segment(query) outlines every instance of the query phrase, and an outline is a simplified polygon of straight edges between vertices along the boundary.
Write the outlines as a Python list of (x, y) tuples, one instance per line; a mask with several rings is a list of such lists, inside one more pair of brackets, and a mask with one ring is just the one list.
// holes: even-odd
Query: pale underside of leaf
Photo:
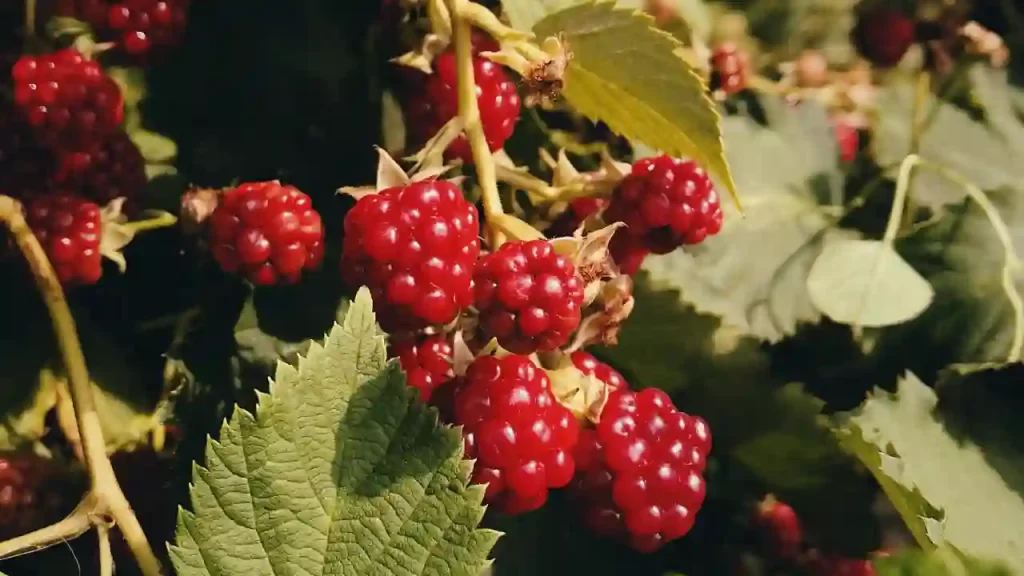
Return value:
[(368, 293), (362, 290), (341, 324), (333, 329), (323, 345), (314, 344), (296, 368), (280, 363), (269, 393), (261, 395), (256, 416), (237, 408), (217, 440), (208, 442), (205, 467), (196, 466), (191, 493), (192, 510), (179, 513), (178, 543), (170, 549), (178, 575), (270, 576), (284, 574), (307, 575), (476, 574), (487, 565), (486, 557), (498, 534), (476, 528), (483, 515), (482, 488), (468, 485), (469, 467), (462, 458), (462, 442), (457, 430), (438, 426), (436, 412), (415, 400), (395, 363), (387, 364), (383, 335), (377, 329)]
[[(973, 442), (955, 439), (935, 414), (937, 399), (936, 393), (911, 373), (901, 380), (896, 395), (877, 391), (839, 430), (840, 438), (860, 439), (875, 447), (875, 463), (864, 461), (878, 475), (880, 463), (888, 457), (890, 463), (880, 468), (885, 478), (904, 488), (906, 496), (916, 491), (925, 502), (904, 501), (903, 514), (917, 514), (923, 508), (941, 509), (945, 515), (940, 526), (933, 517), (930, 526), (922, 522), (917, 530), (929, 530), (928, 538), (937, 546), (946, 543), (977, 557), (1005, 561), (1017, 572), (1024, 571), (1024, 500), (990, 464), (985, 451)], [(870, 452), (862, 448), (851, 452), (863, 459)]]
[(881, 241), (845, 239), (827, 244), (811, 269), (807, 282), (807, 289), (813, 303), (821, 312), (836, 322), (867, 327), (885, 327), (909, 321), (924, 312), (934, 299), (934, 291), (929, 283), (897, 253), (893, 247)]
[(534, 26), (534, 32), (540, 38), (562, 34), (574, 56), (566, 72), (563, 95), (574, 108), (591, 119), (604, 121), (612, 130), (630, 139), (641, 141), (668, 154), (693, 158), (718, 178), (736, 200), (736, 188), (725, 157), (719, 115), (702, 79), (675, 51), (682, 45), (670, 35), (654, 28), (650, 17), (632, 10), (616, 8), (614, 2), (585, 2), (545, 17)]

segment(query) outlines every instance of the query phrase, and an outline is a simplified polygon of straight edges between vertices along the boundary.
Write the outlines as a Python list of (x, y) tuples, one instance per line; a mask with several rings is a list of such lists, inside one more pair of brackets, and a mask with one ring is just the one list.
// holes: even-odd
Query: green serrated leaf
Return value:
[(652, 18), (633, 10), (616, 8), (614, 2), (586, 2), (546, 16), (533, 27), (534, 34), (542, 38), (561, 34), (574, 56), (566, 71), (563, 95), (572, 106), (589, 118), (603, 121), (614, 131), (630, 139), (642, 141), (669, 154), (694, 158), (719, 179), (739, 206), (736, 187), (726, 159), (717, 110), (700, 76), (674, 51), (682, 47), (681, 43), (670, 35), (652, 27)]
[(807, 279), (808, 294), (815, 306), (835, 322), (870, 327), (880, 327), (903, 323), (920, 315), (932, 302), (935, 295), (931, 285), (899, 255), (891, 245), (876, 240), (843, 240), (827, 244), (816, 260)]
[(128, 133), (131, 140), (139, 149), (142, 156), (145, 160), (147, 164), (169, 164), (173, 162), (177, 155), (177, 146), (173, 140), (160, 134), (140, 128)]
[(222, 429), (219, 441), (209, 441), (205, 467), (196, 467), (191, 492), (193, 510), (180, 512), (177, 544), (171, 548), (171, 557), (179, 576), (223, 574), (233, 576), (269, 576), (286, 573), (333, 574), (454, 574), (475, 576), (488, 564), (487, 556), (499, 533), (476, 528), (484, 515), (482, 487), (470, 485), (459, 431), (438, 425), (436, 412), (416, 401), (396, 363), (387, 363), (384, 337), (377, 327), (368, 290), (362, 289), (346, 313), (343, 324), (333, 328), (322, 346), (315, 343), (297, 368), (280, 364), (269, 394), (262, 394), (255, 416), (238, 408)]
[[(1003, 447), (965, 442), (951, 434), (951, 428), (936, 411), (937, 394), (911, 373), (901, 380), (896, 395), (878, 391), (861, 408), (841, 419), (837, 434), (850, 453), (862, 460), (877, 478), (921, 546), (935, 548), (950, 545), (978, 558), (1005, 562), (1016, 572), (1024, 569), (1024, 504), (1018, 483), (1024, 468), (1024, 456), (1018, 455), (1007, 461)], [(991, 426), (999, 426), (999, 422), (986, 422)]]

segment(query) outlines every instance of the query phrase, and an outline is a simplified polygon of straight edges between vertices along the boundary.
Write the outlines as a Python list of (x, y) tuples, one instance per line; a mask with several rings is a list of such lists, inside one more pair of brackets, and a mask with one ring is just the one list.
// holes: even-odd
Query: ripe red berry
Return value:
[[(434, 73), (424, 78), (421, 86), (411, 91), (406, 100), (405, 110), (412, 140), (421, 145), (431, 138), (448, 122), (458, 114), (457, 75), (454, 51), (448, 51), (438, 56), (434, 62)], [(487, 143), (491, 151), (499, 150), (512, 134), (519, 118), (521, 103), (516, 84), (501, 66), (483, 57), (473, 56), (473, 64), (480, 117)], [(470, 147), (465, 135), (460, 135), (446, 150), (446, 158), (459, 158), (468, 163), (473, 161)]]
[(842, 162), (849, 163), (855, 160), (858, 152), (860, 143), (860, 136), (856, 127), (841, 119), (835, 118), (832, 122), (834, 131)]
[(548, 375), (525, 356), (510, 355), (502, 358), (482, 356), (470, 365), (455, 399), (455, 422), (463, 426), (467, 458), (476, 459), (472, 481), (487, 484), (485, 500), (507, 513), (513, 514), (536, 510), (546, 501), (549, 489), (565, 486), (572, 479), (575, 467), (572, 452), (579, 433), (578, 423), (568, 409), (557, 403), (550, 390)]
[(47, 255), (59, 279), (66, 286), (95, 284), (102, 275), (102, 254), (100, 249), (102, 234), (101, 212), (99, 206), (76, 196), (65, 194), (39, 196), (25, 206), (26, 219)]
[(608, 222), (623, 222), (628, 226), (616, 232), (613, 241), (620, 236), (619, 242), (627, 245), (635, 251), (638, 244), (656, 254), (667, 253), (684, 244), (696, 244), (720, 231), (723, 220), (719, 197), (706, 171), (692, 161), (682, 160), (663, 155), (655, 158), (645, 158), (634, 163), (631, 173), (618, 185), (604, 216)]
[(689, 532), (705, 497), (706, 486), (702, 475), (711, 444), (710, 432), (704, 420), (677, 411), (665, 392), (651, 388), (636, 392), (621, 388), (612, 392), (596, 428), (582, 430), (575, 454), (577, 473), (571, 487), (571, 494), (581, 508), (586, 526), (600, 536), (622, 539), (639, 552), (651, 552)]
[(115, 130), (123, 118), (123, 100), (119, 88), (103, 71), (98, 63), (87, 59), (75, 49), (65, 49), (38, 56), (22, 56), (11, 70), (14, 83), (14, 100), (20, 112), (41, 142), (55, 150), (68, 151), (88, 151), (99, 145), (104, 137)]
[(630, 235), (626, 229), (620, 229), (613, 236), (609, 246), (609, 250), (613, 261), (619, 266), (620, 273), (631, 276), (636, 274), (651, 251), (646, 245), (643, 237)]
[(56, 170), (57, 163), (53, 153), (37, 145), (28, 126), (22, 120), (13, 107), (0, 106), (0, 189), (2, 193), (14, 197), (23, 202), (49, 191), (52, 177)]
[(552, 245), (544, 240), (506, 242), (498, 250), (481, 257), (474, 270), (475, 305), (480, 314), (480, 329), (485, 336), (496, 338), (501, 346), (515, 354), (528, 354), (538, 351), (551, 351), (565, 344), (580, 323), (584, 294), (583, 282), (570, 258), (555, 251)]
[(895, 7), (878, 4), (862, 10), (858, 15), (857, 21), (851, 33), (853, 44), (862, 56), (879, 67), (892, 67), (899, 63), (915, 41), (915, 25), (914, 20)]
[(65, 170), (66, 175), (60, 185), (62, 189), (75, 191), (85, 198), (104, 206), (116, 198), (125, 198), (124, 211), (130, 213), (137, 205), (140, 196), (147, 183), (145, 168), (145, 161), (139, 149), (123, 130), (118, 130), (105, 137), (100, 146), (92, 152), (75, 154), (76, 167)]
[(454, 350), (449, 335), (430, 335), (403, 339), (392, 343), (392, 355), (399, 358), (400, 364), (407, 377), (407, 384), (417, 389), (424, 402), (429, 402), (434, 391), (439, 387), (454, 378), (453, 363)]
[(750, 73), (750, 65), (747, 53), (732, 42), (727, 42), (717, 46), (712, 50), (711, 61), (712, 78), (711, 85), (713, 89), (720, 90), (726, 94), (734, 94), (746, 89)]
[(316, 268), (322, 262), (324, 246), (324, 231), (320, 216), (315, 210), (309, 197), (294, 187), (274, 181), (241, 184), (224, 191), (210, 221), (210, 245), (213, 256), (226, 272), (239, 273), (255, 285), (297, 282), (303, 271)]
[(190, 0), (57, 0), (54, 12), (57, 16), (71, 17), (87, 22), (93, 29), (99, 40), (113, 42), (116, 49), (129, 56), (136, 58), (143, 58), (151, 54), (177, 45), (181, 40), (185, 31)]
[(759, 505), (756, 519), (763, 532), (766, 543), (772, 556), (782, 561), (789, 562), (797, 560), (803, 544), (803, 533), (800, 521), (792, 507), (785, 503), (769, 497)]
[(589, 353), (582, 351), (577, 351), (571, 354), (571, 359), (576, 368), (587, 375), (593, 375), (599, 380), (610, 387), (616, 389), (622, 388), (627, 389), (629, 388), (628, 384), (624, 377), (618, 372), (608, 365), (598, 360)]
[(571, 236), (586, 220), (606, 207), (608, 200), (601, 198), (580, 198), (570, 202), (568, 208), (560, 213), (545, 233), (550, 237)]
[(472, 271), (480, 252), (478, 212), (475, 207), (464, 199), (458, 187), (449, 181), (425, 181), (384, 190), (377, 194), (361, 197), (345, 217), (345, 233), (341, 263), (342, 272), (352, 284), (370, 287), (381, 326), (390, 333), (415, 330), (432, 325), (445, 325), (454, 320), (461, 310), (472, 305), (473, 293)]
[(75, 490), (77, 477), (69, 470), (48, 459), (29, 453), (11, 453), (0, 456), (0, 539), (4, 540), (39, 529), (63, 518), (78, 502), (79, 493)]

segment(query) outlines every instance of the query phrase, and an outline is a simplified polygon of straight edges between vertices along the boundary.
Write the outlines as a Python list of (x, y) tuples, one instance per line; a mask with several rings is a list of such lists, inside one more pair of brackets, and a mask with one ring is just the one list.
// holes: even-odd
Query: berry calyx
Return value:
[(607, 222), (624, 222), (627, 228), (617, 231), (612, 240), (613, 256), (617, 250), (623, 256), (622, 244), (629, 247), (629, 253), (637, 253), (640, 247), (656, 254), (668, 253), (680, 246), (698, 244), (709, 236), (717, 234), (721, 229), (723, 218), (719, 197), (707, 172), (693, 161), (677, 159), (664, 155), (654, 158), (644, 158), (633, 164), (631, 172), (616, 188), (604, 216)]
[(399, 358), (401, 367), (406, 374), (407, 384), (418, 390), (423, 401), (429, 402), (433, 393), (436, 389), (454, 378), (453, 364), (454, 350), (450, 337), (446, 335), (430, 335), (406, 338), (392, 343), (392, 355)]
[(210, 248), (215, 259), (225, 272), (240, 274), (255, 285), (266, 285), (297, 282), (303, 271), (315, 269), (322, 262), (324, 246), (324, 231), (320, 216), (314, 209), (310, 198), (296, 188), (276, 181), (247, 183), (225, 190), (216, 209), (210, 217)]
[(511, 355), (503, 357), (482, 356), (472, 362), (455, 397), (454, 422), (463, 426), (467, 458), (476, 459), (472, 482), (487, 484), (485, 500), (507, 513), (513, 514), (536, 510), (546, 501), (549, 489), (563, 487), (572, 479), (575, 467), (572, 451), (579, 434), (578, 422), (568, 409), (557, 403), (550, 390), (550, 382), (547, 374), (525, 356)]
[(877, 66), (888, 68), (898, 64), (916, 40), (916, 26), (914, 20), (899, 10), (890, 6), (879, 4), (861, 10), (851, 34), (853, 45), (862, 56)]
[(798, 516), (792, 507), (769, 496), (758, 505), (756, 520), (762, 530), (768, 550), (772, 557), (785, 562), (792, 562), (798, 560), (803, 544), (803, 531)]
[(740, 92), (746, 88), (750, 73), (750, 65), (747, 53), (735, 44), (727, 41), (714, 47), (711, 57), (711, 68), (712, 72), (711, 83), (712, 89), (719, 90), (728, 95)]
[(577, 474), (571, 486), (571, 494), (581, 510), (586, 526), (598, 535), (622, 540), (641, 553), (653, 552), (668, 542), (688, 534), (705, 497), (706, 489), (702, 475), (711, 445), (710, 431), (703, 420), (677, 411), (665, 392), (651, 388), (636, 392), (621, 388), (612, 392), (595, 428), (582, 430), (574, 456), (577, 464)]
[[(421, 85), (410, 91), (405, 103), (405, 109), (412, 140), (421, 146), (458, 114), (458, 103), (456, 61), (454, 52), (449, 50), (438, 56), (433, 63), (434, 72), (424, 77)], [(480, 119), (488, 146), (492, 152), (500, 149), (512, 134), (520, 114), (521, 102), (516, 85), (505, 70), (498, 64), (480, 56), (473, 55), (473, 65)], [(473, 162), (470, 146), (465, 135), (460, 135), (447, 148), (445, 157), (449, 159), (460, 159), (468, 164)]]
[(98, 205), (76, 196), (65, 194), (57, 194), (38, 197), (25, 206), (26, 220), (46, 253), (61, 283), (66, 286), (95, 284), (102, 277), (102, 223), (101, 210)]
[(9, 453), (0, 456), (0, 537), (4, 540), (42, 528), (64, 517), (77, 504), (79, 493), (75, 490), (77, 478), (70, 471), (50, 460), (31, 453)]
[(476, 207), (465, 200), (457, 185), (447, 181), (420, 181), (362, 197), (346, 215), (341, 268), (349, 283), (370, 287), (382, 327), (390, 333), (414, 331), (428, 326), (448, 324), (473, 302), (473, 269), (480, 252), (479, 219)]
[(502, 347), (516, 354), (528, 354), (538, 351), (551, 351), (565, 344), (579, 325), (584, 296), (583, 281), (570, 258), (555, 251), (551, 243), (544, 240), (506, 242), (497, 250), (480, 258), (474, 272), (475, 305), (480, 314), (479, 323), (481, 331), (486, 337), (494, 337)]
[(583, 351), (576, 351), (571, 354), (571, 359), (576, 368), (586, 375), (592, 375), (605, 384), (614, 389), (622, 388), (627, 389), (629, 388), (628, 384), (624, 377), (617, 371), (610, 366), (598, 360), (592, 355)]
[(14, 86), (14, 102), (40, 142), (54, 150), (65, 151), (88, 151), (99, 145), (104, 137), (115, 130), (123, 119), (123, 98), (117, 85), (104, 72), (98, 63), (87, 59), (76, 49), (64, 49), (52, 53), (35, 56), (22, 56), (11, 69)]

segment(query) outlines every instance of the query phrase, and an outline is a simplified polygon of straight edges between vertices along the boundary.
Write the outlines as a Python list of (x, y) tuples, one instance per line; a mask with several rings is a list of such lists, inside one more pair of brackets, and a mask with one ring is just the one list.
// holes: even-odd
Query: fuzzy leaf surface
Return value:
[(630, 139), (638, 140), (672, 155), (694, 158), (719, 180), (736, 199), (737, 189), (726, 159), (718, 113), (700, 77), (685, 61), (673, 52), (683, 45), (672, 36), (652, 27), (653, 18), (633, 10), (616, 8), (615, 2), (585, 2), (546, 16), (532, 28), (539, 39), (562, 34), (574, 56), (565, 73), (563, 96), (580, 113), (594, 120), (604, 121), (612, 130)]
[[(822, 315), (810, 300), (806, 283), (811, 267), (827, 240), (856, 237), (852, 232), (838, 230), (821, 206), (841, 202), (837, 149), (825, 111), (808, 103), (795, 111), (772, 97), (762, 101), (770, 123), (765, 127), (747, 117), (729, 117), (722, 120), (729, 160), (740, 188), (744, 191), (745, 217), (726, 217), (723, 230), (694, 249), (646, 259), (644, 266), (656, 286), (679, 289), (698, 310), (720, 316), (725, 323), (761, 340), (776, 341), (795, 332), (799, 324), (817, 322)], [(726, 204), (723, 209), (735, 216), (734, 208)]]
[[(900, 382), (896, 393), (877, 392), (859, 409), (843, 418), (837, 433), (853, 455), (861, 459), (878, 479), (920, 544), (937, 548), (949, 545), (980, 559), (1005, 562), (1015, 573), (1024, 570), (1024, 500), (1021, 481), (1024, 476), (1024, 454), (1019, 449), (1019, 443), (1011, 444), (1007, 435), (984, 434), (986, 428), (998, 430), (1006, 424), (989, 412), (982, 418), (974, 418), (968, 431), (938, 408), (943, 389), (981, 385), (982, 372), (946, 372), (934, 391), (912, 374), (907, 374)], [(1022, 373), (1017, 370), (1001, 374), (1005, 379)], [(986, 377), (999, 378), (998, 372)]]
[(368, 291), (361, 290), (340, 324), (333, 328), (322, 345), (314, 343), (296, 368), (281, 363), (268, 394), (261, 394), (255, 416), (238, 408), (221, 430), (219, 441), (209, 441), (204, 467), (195, 467), (191, 497), (192, 510), (179, 513), (177, 544), (170, 549), (178, 575), (272, 576), (281, 574), (380, 575), (453, 574), (475, 576), (487, 565), (487, 556), (499, 533), (476, 528), (484, 515), (482, 487), (468, 485), (469, 471), (458, 430), (438, 425), (437, 412), (416, 401), (396, 363), (387, 363), (384, 336), (377, 328)]
[(935, 295), (931, 285), (889, 245), (877, 240), (845, 240), (828, 244), (813, 265), (807, 281), (808, 292), (815, 306), (834, 321), (867, 327), (880, 327), (903, 323), (920, 315), (932, 302)]

